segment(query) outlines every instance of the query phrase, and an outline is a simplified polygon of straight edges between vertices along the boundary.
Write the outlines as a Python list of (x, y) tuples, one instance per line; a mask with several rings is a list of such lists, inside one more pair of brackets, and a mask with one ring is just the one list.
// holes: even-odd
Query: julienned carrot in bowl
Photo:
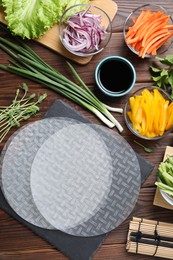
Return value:
[(162, 10), (154, 11), (150, 10), (143, 10), (136, 19), (133, 19), (133, 25), (129, 26), (128, 30), (126, 34), (126, 43), (132, 47), (138, 54), (138, 56), (144, 58), (146, 54), (152, 55), (156, 55), (158, 50), (162, 45), (166, 43), (169, 38), (173, 35), (173, 24), (169, 25), (170, 16), (163, 11)]

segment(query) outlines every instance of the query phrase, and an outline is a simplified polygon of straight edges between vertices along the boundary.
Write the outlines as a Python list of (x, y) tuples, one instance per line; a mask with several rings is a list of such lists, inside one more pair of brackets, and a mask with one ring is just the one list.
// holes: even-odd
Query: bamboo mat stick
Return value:
[[(138, 254), (150, 255), (153, 256), (153, 255), (155, 256), (171, 259), (173, 259), (173, 249), (172, 249), (168, 251), (167, 248), (163, 247), (158, 247), (156, 252), (156, 247), (152, 245), (144, 244), (139, 243), (138, 246)], [(130, 251), (128, 252), (135, 253), (136, 253), (136, 242), (131, 242), (130, 245)]]
[[(132, 221), (135, 222), (141, 222), (141, 219), (143, 223), (153, 224), (156, 225), (158, 221), (146, 219), (144, 219), (133, 217)], [(159, 221), (159, 225), (162, 226), (172, 227), (173, 229), (173, 224), (165, 222), (163, 222)]]
[[(148, 239), (151, 240), (155, 239), (155, 235), (151, 234), (143, 234), (140, 236), (144, 239)], [(173, 243), (173, 237), (160, 236), (160, 240), (165, 241), (172, 243)], [(132, 231), (131, 233), (130, 231), (130, 236), (132, 237), (136, 237), (138, 232), (136, 232)]]

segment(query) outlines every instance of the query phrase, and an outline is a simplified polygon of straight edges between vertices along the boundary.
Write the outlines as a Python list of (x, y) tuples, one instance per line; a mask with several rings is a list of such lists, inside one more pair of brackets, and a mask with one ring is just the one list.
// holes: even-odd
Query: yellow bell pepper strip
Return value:
[(157, 111), (156, 109), (157, 105), (157, 100), (156, 95), (152, 92), (151, 91), (153, 98), (151, 101), (150, 114), (149, 130), (149, 131), (153, 138), (155, 135), (154, 128), (153, 124), (154, 126), (154, 122)]
[(171, 103), (168, 108), (168, 111), (171, 110), (169, 114), (169, 117), (168, 117), (165, 129), (168, 130), (170, 129), (173, 124), (173, 103)]
[(130, 115), (131, 119), (130, 119), (133, 123), (133, 127), (135, 130), (139, 130), (140, 126), (140, 122), (141, 118), (140, 120), (141, 115), (140, 115), (142, 111), (141, 112), (140, 105), (140, 101), (141, 103), (140, 96), (134, 96), (136, 97), (131, 97), (130, 99), (130, 103), (131, 113)]
[(153, 120), (151, 112), (151, 107), (153, 103), (153, 95), (148, 89), (144, 89), (142, 93), (143, 100), (142, 105), (142, 106), (146, 121), (145, 124), (145, 128), (141, 133), (141, 135), (147, 136), (149, 132), (152, 127), (152, 120)]
[(166, 127), (167, 114), (168, 104), (169, 106), (169, 101), (167, 100), (168, 101), (164, 101), (162, 104), (161, 113), (160, 113), (159, 128), (159, 135), (163, 135), (164, 132)]

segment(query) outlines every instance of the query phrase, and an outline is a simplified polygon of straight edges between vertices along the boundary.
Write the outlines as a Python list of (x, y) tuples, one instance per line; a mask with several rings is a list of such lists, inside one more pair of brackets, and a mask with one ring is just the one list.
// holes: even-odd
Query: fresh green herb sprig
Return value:
[[(19, 75), (23, 77), (28, 78), (36, 82), (40, 83), (64, 96), (81, 105), (93, 113), (105, 124), (112, 129), (115, 125), (120, 133), (123, 131), (123, 127), (112, 114), (111, 112), (123, 113), (123, 108), (113, 108), (106, 105), (97, 98), (83, 81), (69, 62), (66, 62), (69, 68), (77, 83), (72, 81), (56, 70), (50, 66), (45, 62), (27, 45), (22, 41), (15, 37), (13, 38), (14, 42), (12, 42), (0, 36), (0, 48), (6, 52), (14, 60), (10, 60), (10, 65), (6, 66), (0, 63), (0, 69)], [(1, 28), (4, 29), (4, 25), (0, 25)]]
[(162, 190), (168, 194), (172, 196), (173, 196), (173, 156), (168, 156), (166, 160), (167, 161), (161, 162), (158, 168), (158, 174), (157, 172), (158, 177), (158, 181), (155, 182), (155, 185), (159, 187)]
[[(17, 89), (15, 97), (10, 106), (0, 106), (0, 142), (3, 142), (2, 141), (8, 133), (12, 127), (20, 127), (20, 123), (22, 120), (26, 120), (37, 113), (39, 109), (38, 105), (47, 97), (47, 94), (40, 95), (36, 101), (34, 101), (35, 96), (36, 97), (35, 93), (32, 94), (28, 96), (27, 94), (28, 92), (28, 86), (24, 83), (23, 83), (20, 90), (19, 88)], [(20, 97), (21, 88), (25, 93)]]
[(173, 55), (169, 54), (171, 55), (168, 55), (164, 58), (156, 57), (156, 58), (161, 64), (165, 65), (165, 66), (161, 68), (152, 66), (150, 67), (152, 72), (153, 76), (151, 77), (154, 82), (154, 85), (161, 88), (167, 92), (171, 97), (172, 99), (173, 97)]
[(143, 145), (135, 140), (134, 141), (134, 142), (143, 148), (145, 152), (150, 153), (153, 151), (152, 148), (147, 147)]

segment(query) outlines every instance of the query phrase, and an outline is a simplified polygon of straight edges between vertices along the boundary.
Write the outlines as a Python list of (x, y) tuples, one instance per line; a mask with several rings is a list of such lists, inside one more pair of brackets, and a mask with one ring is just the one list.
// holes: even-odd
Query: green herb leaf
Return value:
[(22, 88), (25, 92), (26, 94), (28, 91), (28, 87), (26, 83), (23, 83), (22, 86)]
[(150, 153), (153, 151), (151, 148), (145, 146), (138, 142), (134, 140), (134, 142), (143, 148), (145, 152)]
[(160, 75), (161, 77), (169, 75), (168, 74), (168, 70), (164, 69), (162, 69)]
[(171, 97), (172, 99), (173, 97), (173, 67), (172, 69), (173, 61), (173, 55), (168, 55), (164, 58), (156, 57), (160, 62), (161, 63), (166, 65), (169, 66), (161, 69), (156, 67), (151, 66), (151, 71), (152, 71), (154, 75), (151, 76), (151, 78), (154, 82), (154, 85), (161, 88), (167, 92)]
[(168, 55), (167, 54), (165, 58), (156, 57), (161, 63), (166, 65), (171, 66), (173, 65), (173, 55), (171, 54)]
[(160, 73), (161, 71), (161, 69), (151, 66), (150, 67), (153, 72)]
[(34, 93), (32, 94), (27, 98), (30, 100), (35, 98), (36, 94)]
[(156, 82), (157, 82), (161, 80), (163, 78), (160, 76), (154, 77), (153, 75), (152, 80)]
[(16, 92), (16, 96), (18, 96), (20, 92), (20, 89), (17, 89)]
[(168, 79), (168, 83), (172, 86), (173, 86), (173, 70), (170, 70)]
[(41, 103), (47, 96), (46, 92), (45, 94), (44, 94), (40, 96), (39, 95), (38, 102), (39, 103)]

